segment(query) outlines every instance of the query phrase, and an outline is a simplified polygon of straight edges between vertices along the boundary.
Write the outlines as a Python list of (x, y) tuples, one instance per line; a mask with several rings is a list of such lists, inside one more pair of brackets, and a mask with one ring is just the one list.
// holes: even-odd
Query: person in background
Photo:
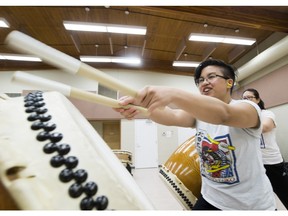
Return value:
[(262, 128), (262, 134), (260, 146), (262, 154), (262, 158), (264, 166), (266, 170), (266, 173), (272, 184), (273, 190), (286, 208), (288, 210), (288, 176), (287, 171), (285, 168), (285, 164), (278, 145), (276, 138), (276, 127), (275, 114), (271, 111), (265, 109), (264, 101), (261, 99), (258, 90), (251, 88), (245, 90), (242, 94), (242, 99), (249, 100), (255, 102), (259, 106), (261, 110)]
[[(195, 143), (200, 160), (201, 182), (202, 180), (201, 194), (194, 206), (193, 210), (276, 210), (276, 202), (271, 184), (266, 174), (262, 161), (259, 145), (261, 134), (261, 124), (260, 115), (261, 111), (256, 104), (248, 100), (232, 100), (231, 95), (232, 90), (236, 77), (236, 73), (233, 67), (220, 60), (210, 59), (203, 62), (196, 68), (194, 79), (197, 86), (201, 94), (188, 92), (177, 88), (161, 86), (148, 86), (139, 91), (136, 97), (124, 96), (119, 99), (119, 105), (124, 106), (131, 104), (139, 105), (148, 109), (150, 119), (163, 125), (196, 128)], [(133, 107), (127, 109), (121, 108), (113, 108), (127, 119), (133, 119), (140, 112)], [(173, 104), (177, 109), (170, 108), (168, 104)]]

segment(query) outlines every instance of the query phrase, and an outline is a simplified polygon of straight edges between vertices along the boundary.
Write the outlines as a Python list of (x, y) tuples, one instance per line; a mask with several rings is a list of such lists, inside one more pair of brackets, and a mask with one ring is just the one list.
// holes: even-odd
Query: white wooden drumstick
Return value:
[(126, 108), (133, 107), (140, 111), (145, 115), (149, 115), (147, 109), (142, 107), (133, 105), (121, 106), (119, 105), (117, 100), (107, 97), (89, 92), (55, 81), (46, 79), (33, 75), (19, 71), (18, 71), (13, 74), (12, 81), (20, 82), (32, 86), (39, 88), (43, 90), (53, 90), (58, 91), (64, 95), (70, 97), (92, 102), (111, 107), (116, 108)]
[(62, 69), (67, 72), (78, 75), (83, 76), (96, 80), (103, 85), (109, 88), (120, 91), (124, 93), (133, 97), (137, 97), (137, 91), (131, 87), (127, 86), (120, 82), (116, 79), (108, 75), (103, 72), (88, 65), (75, 58), (72, 57), (49, 46), (25, 34), (18, 31), (14, 30), (6, 36), (5, 43), (10, 47), (16, 50), (24, 53), (28, 53), (40, 57), (43, 61)]

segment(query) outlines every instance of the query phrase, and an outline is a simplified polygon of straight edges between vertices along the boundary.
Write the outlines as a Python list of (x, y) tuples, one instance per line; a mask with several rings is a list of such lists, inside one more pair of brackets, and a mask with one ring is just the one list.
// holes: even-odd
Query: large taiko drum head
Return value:
[(192, 209), (192, 208), (200, 195), (201, 185), (201, 179), (200, 170), (199, 157), (195, 145), (195, 136), (192, 136), (177, 148), (164, 165), (161, 165), (159, 173), (162, 178), (167, 184), (168, 187), (180, 202), (186, 209)]
[(109, 147), (87, 120), (65, 96), (56, 92), (33, 92), (24, 97), (9, 98), (0, 96), (0, 210), (16, 209), (18, 207), (22, 210), (148, 210), (153, 210), (154, 207), (132, 177)]

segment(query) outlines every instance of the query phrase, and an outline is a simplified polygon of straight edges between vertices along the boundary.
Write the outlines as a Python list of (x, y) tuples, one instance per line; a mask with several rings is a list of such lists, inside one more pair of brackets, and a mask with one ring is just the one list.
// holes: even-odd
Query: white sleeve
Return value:
[(261, 115), (262, 117), (271, 118), (273, 121), (275, 125), (276, 126), (277, 126), (276, 122), (276, 118), (274, 113), (272, 111), (268, 110), (262, 110)]

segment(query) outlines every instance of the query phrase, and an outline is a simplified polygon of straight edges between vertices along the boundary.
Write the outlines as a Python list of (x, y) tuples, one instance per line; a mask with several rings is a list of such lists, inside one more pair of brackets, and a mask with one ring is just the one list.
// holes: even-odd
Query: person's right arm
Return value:
[[(124, 106), (131, 104), (138, 105), (147, 108), (150, 113), (150, 118), (154, 121), (161, 124), (178, 126), (189, 127), (195, 127), (195, 119), (197, 119), (212, 124), (218, 124), (241, 128), (248, 128), (259, 127), (260, 122), (256, 109), (251, 104), (245, 103), (229, 104), (214, 97), (210, 96), (195, 94), (175, 88), (155, 86), (148, 86), (139, 91), (136, 98), (129, 97), (125, 97), (120, 100), (119, 105)], [(131, 108), (129, 109), (118, 109), (119, 112), (128, 119), (132, 119), (139, 112)], [(174, 110), (167, 107), (172, 104), (181, 110)]]

